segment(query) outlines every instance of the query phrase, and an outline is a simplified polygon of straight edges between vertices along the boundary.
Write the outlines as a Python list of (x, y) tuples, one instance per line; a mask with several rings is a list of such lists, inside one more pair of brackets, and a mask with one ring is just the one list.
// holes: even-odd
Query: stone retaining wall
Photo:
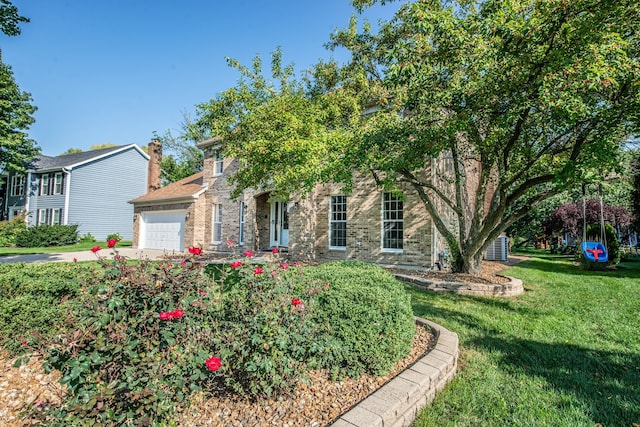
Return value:
[(421, 409), (432, 402), (437, 391), (441, 390), (455, 376), (459, 352), (458, 345), (458, 336), (439, 325), (424, 319), (416, 318), (416, 324), (429, 326), (435, 335), (437, 340), (435, 348), (397, 376), (344, 414), (334, 423), (331, 427), (392, 427), (409, 426)]
[(522, 280), (507, 276), (511, 282), (504, 284), (472, 284), (456, 282), (436, 281), (422, 278), (399, 274), (394, 274), (397, 279), (422, 289), (426, 289), (434, 291), (448, 291), (456, 293), (486, 296), (496, 296), (507, 297), (521, 295), (524, 291)]

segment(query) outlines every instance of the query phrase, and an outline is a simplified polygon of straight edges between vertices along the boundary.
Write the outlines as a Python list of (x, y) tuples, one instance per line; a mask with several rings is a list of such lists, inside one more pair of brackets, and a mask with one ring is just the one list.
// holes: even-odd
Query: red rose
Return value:
[(78, 261), (76, 257), (74, 257), (73, 260), (74, 263), (77, 263)]
[(292, 305), (297, 306), (303, 303), (302, 302), (299, 298), (295, 298), (293, 299), (292, 300)]
[(259, 275), (263, 273), (263, 269), (259, 266), (256, 266), (254, 269), (254, 276), (255, 276)]
[(173, 318), (172, 313), (173, 312), (160, 312), (159, 316), (160, 320), (170, 320)]
[(235, 269), (239, 268), (242, 264), (242, 262), (240, 261), (234, 261), (230, 263), (231, 268), (234, 269)]
[(221, 360), (217, 357), (213, 356), (208, 359), (205, 360), (205, 361), (207, 368), (211, 371), (217, 371), (222, 365)]
[(112, 248), (115, 247), (118, 241), (117, 239), (109, 239), (107, 243), (108, 248)]
[(202, 253), (202, 249), (199, 247), (191, 247), (188, 249), (189, 253), (190, 253), (194, 255), (199, 255)]
[(94, 253), (96, 253), (102, 249), (99, 245), (94, 246), (91, 250)]
[(183, 317), (184, 316), (184, 312), (185, 311), (177, 309), (179, 310), (174, 310), (172, 313), (172, 318), (175, 319), (179, 319)]
[(277, 247), (275, 248), (273, 248), (272, 251), (273, 254), (278, 254), (279, 251)]
[(285, 270), (289, 268), (289, 265), (287, 263), (283, 263), (279, 266), (284, 270)]
[(250, 250), (246, 250), (243, 254), (244, 257), (253, 257), (255, 253)]

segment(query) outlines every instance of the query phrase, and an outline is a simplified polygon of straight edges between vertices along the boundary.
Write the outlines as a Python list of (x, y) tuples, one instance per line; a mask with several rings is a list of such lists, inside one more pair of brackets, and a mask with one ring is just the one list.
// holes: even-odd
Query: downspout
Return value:
[(31, 189), (31, 171), (28, 171), (27, 174), (25, 185), (25, 201), (24, 210), (26, 214), (26, 218), (25, 219), (27, 222), (27, 226), (34, 225), (30, 223), (30, 219), (29, 205)]
[[(431, 268), (434, 269), (436, 268), (436, 262), (438, 262), (438, 239), (437, 235), (438, 233), (437, 229), (435, 225), (435, 220), (434, 222), (432, 218), (432, 247), (431, 264)], [(435, 157), (432, 160), (432, 176), (433, 184), (435, 187), (436, 183), (437, 165), (437, 161)]]
[(64, 191), (65, 196), (64, 197), (63, 223), (63, 225), (68, 225), (69, 208), (70, 194), (70, 186), (71, 174), (69, 170), (64, 167), (63, 166), (62, 170), (65, 174)]

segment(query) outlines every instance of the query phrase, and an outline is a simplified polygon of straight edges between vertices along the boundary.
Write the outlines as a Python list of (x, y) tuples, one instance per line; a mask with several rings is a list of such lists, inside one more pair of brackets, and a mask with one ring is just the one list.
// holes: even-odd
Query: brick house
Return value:
[[(159, 160), (156, 143), (149, 144), (149, 188), (146, 194), (130, 201), (134, 206), (134, 247), (182, 251), (191, 246), (199, 246), (211, 252), (224, 253), (229, 251), (228, 240), (243, 248), (264, 252), (276, 246), (286, 251), (291, 259), (304, 260), (336, 260), (353, 259), (382, 264), (432, 266), (445, 247), (422, 203), (408, 186), (403, 199), (377, 189), (372, 178), (358, 176), (351, 194), (344, 194), (338, 184), (319, 185), (303, 198), (298, 195), (286, 200), (272, 200), (270, 191), (245, 190), (236, 200), (231, 200), (231, 189), (227, 178), (238, 169), (238, 160), (222, 157), (219, 139), (214, 138), (199, 143), (198, 147), (204, 151), (204, 167), (202, 172), (159, 189)], [(438, 169), (442, 167), (435, 162), (429, 167)]]

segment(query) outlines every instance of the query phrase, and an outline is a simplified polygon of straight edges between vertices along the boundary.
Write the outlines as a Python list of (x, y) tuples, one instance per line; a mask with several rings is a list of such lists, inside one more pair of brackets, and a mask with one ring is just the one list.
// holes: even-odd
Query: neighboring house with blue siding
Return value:
[(147, 173), (149, 157), (138, 145), (133, 144), (53, 157), (43, 155), (34, 159), (27, 167), (27, 173), (9, 173), (4, 176), (3, 218), (10, 219), (25, 212), (28, 226), (44, 224), (77, 224), (80, 236), (89, 233), (99, 239), (104, 239), (109, 233), (120, 233), (125, 240), (132, 240), (133, 218), (133, 208), (127, 201), (147, 191)]

